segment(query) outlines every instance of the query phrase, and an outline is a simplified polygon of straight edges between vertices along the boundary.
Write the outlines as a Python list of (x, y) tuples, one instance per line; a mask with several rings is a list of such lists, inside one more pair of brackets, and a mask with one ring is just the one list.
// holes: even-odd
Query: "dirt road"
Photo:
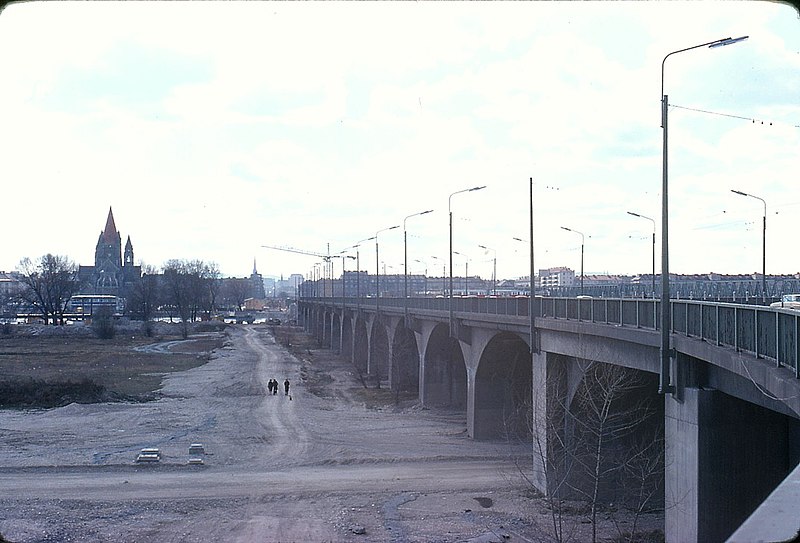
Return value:
[[(466, 437), (463, 414), (412, 407), (368, 408), (347, 363), (320, 350), (300, 361), (277, 344), (267, 327), (234, 327), (226, 346), (203, 366), (167, 376), (160, 400), (139, 404), (72, 405), (52, 410), (0, 412), (0, 532), (12, 542), (99, 541), (171, 542), (238, 541), (314, 542), (333, 541), (381, 542), (386, 541), (544, 541), (528, 491), (516, 467), (527, 459), (529, 448), (523, 444), (474, 442)], [(144, 447), (158, 447), (163, 454), (161, 463), (149, 465), (133, 464), (137, 452)], [(187, 465), (189, 443), (202, 442), (206, 450), (203, 466)], [(267, 395), (267, 383), (272, 377), (282, 383), (278, 395)], [(291, 396), (283, 395), (283, 379), (291, 381)]]

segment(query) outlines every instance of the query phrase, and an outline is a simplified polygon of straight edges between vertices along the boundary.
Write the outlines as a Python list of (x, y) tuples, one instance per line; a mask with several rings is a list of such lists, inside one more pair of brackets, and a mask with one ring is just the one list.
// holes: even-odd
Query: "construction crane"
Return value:
[(318, 253), (303, 250), (292, 247), (284, 246), (274, 246), (262, 245), (263, 249), (264, 248), (289, 252), (322, 258), (324, 261), (329, 262), (331, 258), (330, 254), (325, 255)]

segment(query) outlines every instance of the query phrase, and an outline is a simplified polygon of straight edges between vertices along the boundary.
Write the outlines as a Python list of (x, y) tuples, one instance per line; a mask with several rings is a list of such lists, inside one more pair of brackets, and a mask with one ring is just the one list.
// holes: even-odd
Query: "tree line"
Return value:
[[(141, 277), (130, 285), (126, 293), (124, 314), (132, 319), (143, 320), (146, 333), (152, 333), (152, 321), (158, 313), (183, 322), (185, 334), (189, 322), (208, 319), (220, 308), (233, 308), (241, 310), (253, 290), (250, 279), (228, 278), (223, 279), (216, 263), (197, 260), (170, 259), (160, 268), (143, 264)], [(60, 325), (65, 323), (71, 297), (85, 290), (79, 275), (79, 266), (65, 256), (47, 254), (35, 260), (26, 257), (19, 263), (20, 279), (22, 287), (11, 302), (39, 314), (46, 324)]]

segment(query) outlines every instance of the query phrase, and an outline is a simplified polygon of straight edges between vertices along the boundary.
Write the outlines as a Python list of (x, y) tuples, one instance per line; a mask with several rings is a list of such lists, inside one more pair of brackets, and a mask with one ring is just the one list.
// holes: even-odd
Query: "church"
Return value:
[(120, 235), (116, 228), (112, 209), (109, 208), (106, 224), (99, 236), (95, 251), (95, 260), (93, 266), (80, 265), (78, 272), (81, 294), (112, 295), (126, 299), (134, 284), (141, 279), (141, 266), (134, 265), (134, 253), (132, 243), (129, 235), (123, 250)]

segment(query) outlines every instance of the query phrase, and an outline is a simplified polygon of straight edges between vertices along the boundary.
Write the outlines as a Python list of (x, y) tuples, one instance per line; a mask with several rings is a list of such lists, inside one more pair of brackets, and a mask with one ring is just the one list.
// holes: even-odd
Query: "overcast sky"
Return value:
[[(586, 273), (646, 274), (651, 268), (652, 223), (626, 215), (627, 210), (656, 219), (660, 247), (662, 136), (660, 117), (661, 61), (668, 52), (721, 38), (750, 35), (742, 44), (675, 54), (666, 63), (665, 93), (669, 95), (670, 233), (671, 272), (752, 273), (761, 269), (762, 202), (729, 192), (737, 188), (767, 201), (767, 273), (800, 272), (796, 237), (800, 221), (800, 19), (792, 6), (771, 2), (431, 3), (113, 2), (12, 3), (0, 15), (0, 160), (2, 235), (0, 270), (15, 269), (21, 258), (53, 253), (93, 265), (94, 247), (111, 205), (122, 238), (131, 237), (138, 262), (159, 266), (172, 257), (216, 262), (227, 277), (248, 275), (255, 259), (263, 276), (307, 274), (320, 259), (261, 247), (287, 246), (313, 253), (336, 253), (397, 224), (400, 228), (379, 233), (380, 259), (388, 273), (403, 273), (403, 218), (431, 208), (435, 212), (407, 219), (409, 272), (440, 276), (448, 256), (448, 196), (455, 191), (485, 184), (485, 190), (453, 195), (454, 249), (469, 258), (469, 272), (489, 279), (495, 254), (499, 279), (528, 275), (527, 245), (512, 238), (528, 239), (529, 178), (534, 177), (535, 267), (580, 267), (580, 236), (559, 227), (584, 232)], [(375, 272), (375, 242), (360, 246), (360, 268)], [(455, 256), (455, 274), (463, 274), (465, 257)]]

